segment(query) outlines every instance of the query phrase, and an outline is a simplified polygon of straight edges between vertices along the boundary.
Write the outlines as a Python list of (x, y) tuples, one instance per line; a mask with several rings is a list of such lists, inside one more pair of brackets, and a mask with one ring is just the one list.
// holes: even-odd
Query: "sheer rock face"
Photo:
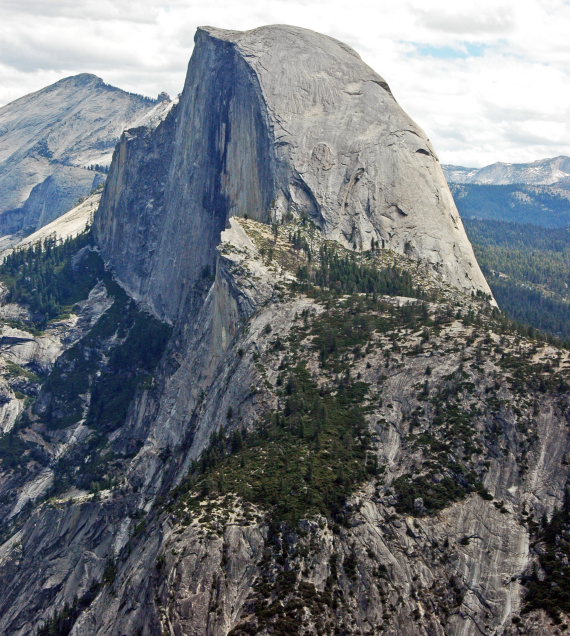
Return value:
[[(271, 27), (243, 35), (201, 29), (182, 101), (155, 131), (145, 126), (124, 134), (116, 152), (96, 223), (96, 235), (102, 252), (127, 292), (176, 325), (155, 376), (140, 384), (123, 423), (106, 438), (102, 450), (92, 451), (85, 440), (100, 433), (79, 422), (48, 432), (40, 418), (31, 423), (29, 434), (47, 435), (54, 474), (67, 462), (108, 457), (117, 482), (97, 494), (73, 489), (49, 499), (49, 476), (36, 464), (23, 473), (0, 473), (0, 519), (14, 518), (0, 547), (0, 632), (13, 636), (27, 636), (71, 605), (77, 613), (70, 636), (164, 633), (215, 636), (276, 633), (273, 624), (253, 626), (255, 610), (264, 607), (260, 584), (283, 571), (298, 573), (299, 582), (316, 588), (312, 600), (328, 627), (302, 626), (309, 633), (332, 633), (337, 626), (350, 636), (373, 633), (469, 636), (518, 633), (510, 621), (520, 613), (524, 591), (520, 583), (535, 563), (527, 517), (549, 516), (562, 501), (568, 475), (567, 395), (515, 388), (501, 364), (501, 337), (452, 321), (435, 330), (418, 350), (418, 332), (403, 325), (380, 337), (359, 356), (347, 353), (347, 371), (372, 387), (367, 417), (382, 476), (362, 483), (347, 503), (345, 526), (312, 516), (276, 542), (274, 522), (262, 505), (246, 513), (244, 501), (220, 510), (217, 495), (203, 501), (213, 506), (212, 518), (197, 512), (189, 518), (173, 489), (184, 482), (191, 465), (208, 446), (213, 433), (244, 426), (253, 431), (267, 414), (284, 407), (280, 387), (290, 340), (306, 319), (317, 323), (331, 306), (288, 289), (297, 267), (288, 270), (264, 251), (267, 244), (282, 250), (287, 237), (250, 218), (270, 222), (292, 211), (311, 217), (325, 236), (364, 250), (390, 220), (395, 233), (385, 246), (400, 249), (398, 241), (412, 240), (414, 218), (422, 251), (406, 253), (441, 266), (433, 278), (465, 287), (465, 272), (481, 275), (473, 258), (450, 260), (448, 233), (471, 255), (463, 230), (453, 230), (453, 204), (415, 209), (403, 199), (419, 200), (440, 182), (438, 162), (416, 149), (413, 133), (392, 134), (393, 146), (382, 146), (382, 126), (418, 131), (398, 108), (385, 86), (350, 50), (333, 40), (290, 27)], [(424, 452), (431, 462), (430, 448), (412, 447), (412, 424), (421, 407), (432, 420), (435, 393), (457, 375), (472, 408), (471, 435), (480, 440), (487, 468), (483, 485), (495, 499), (491, 501), (473, 493), (432, 515), (416, 518), (398, 510), (393, 484), (399, 477), (416, 473)], [(295, 56), (304, 41), (308, 66), (333, 56), (327, 68), (338, 83), (353, 65), (359, 68), (362, 94), (341, 96), (323, 87), (313, 90), (314, 104), (288, 76), (304, 64)], [(367, 90), (377, 95), (375, 118), (366, 128), (361, 106), (345, 117), (358, 123), (351, 134), (320, 124), (353, 98), (365, 105)], [(391, 159), (359, 164), (367, 169), (339, 205), (336, 197), (347, 173), (348, 145), (354, 143), (356, 159), (384, 148)], [(285, 105), (272, 96), (264, 68), (279, 70), (261, 51), (287, 47), (280, 72), (284, 92), (299, 94)], [(310, 333), (297, 351), (319, 386), (333, 381), (321, 365)], [(76, 320), (80, 329), (107, 308), (108, 298), (95, 289)], [(391, 219), (384, 197), (359, 207), (363, 194), (388, 191), (400, 193)], [(523, 617), (529, 634), (553, 633), (535, 612), (536, 629)], [(502, 348), (527, 361), (516, 338), (508, 338)], [(535, 354), (562, 368), (568, 360), (542, 349)], [(319, 169), (311, 163), (315, 144), (323, 142), (335, 152), (317, 151)], [(425, 272), (405, 261), (420, 285)], [(375, 147), (365, 134), (367, 129), (379, 131)], [(409, 172), (416, 162), (427, 162), (423, 171)], [(487, 289), (482, 278), (467, 289)], [(453, 301), (470, 302), (446, 288)], [(332, 580), (336, 598), (325, 602)], [(442, 184), (440, 201), (450, 194)], [(312, 226), (297, 224), (313, 236)]]
[[(128, 291), (149, 304), (159, 316), (172, 321), (187, 310), (204, 273), (214, 266), (214, 248), (230, 216), (247, 216), (264, 221), (279, 221), (293, 212), (311, 219), (326, 236), (354, 249), (369, 249), (373, 242), (429, 264), (449, 283), (462, 289), (489, 292), (469, 244), (435, 153), (422, 130), (403, 112), (394, 99), (386, 82), (369, 68), (352, 49), (334, 39), (299, 28), (272, 25), (242, 33), (206, 27), (198, 30), (182, 98), (173, 120), (149, 137), (128, 135), (121, 140), (96, 225), (100, 246)], [(147, 190), (156, 170), (146, 169), (149, 144), (160, 164), (157, 188), (134, 210), (126, 204), (127, 197), (137, 197), (141, 187)], [(152, 227), (148, 234), (134, 228)], [(133, 272), (132, 257), (140, 266)]]

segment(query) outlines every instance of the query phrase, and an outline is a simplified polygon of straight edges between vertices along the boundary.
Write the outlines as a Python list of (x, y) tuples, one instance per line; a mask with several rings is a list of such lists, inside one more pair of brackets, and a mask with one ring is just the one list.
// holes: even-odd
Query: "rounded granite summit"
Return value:
[[(159, 315), (173, 317), (181, 305), (176, 295), (166, 297), (163, 290), (172, 270), (179, 272), (181, 289), (213, 263), (214, 248), (230, 217), (245, 215), (264, 222), (278, 222), (293, 215), (311, 219), (326, 237), (354, 250), (368, 250), (374, 243), (424, 264), (446, 282), (465, 291), (491, 293), (473, 253), (436, 154), (426, 136), (397, 103), (385, 80), (364, 63), (354, 50), (336, 39), (302, 28), (276, 24), (242, 32), (208, 27), (199, 28), (174, 126), (170, 164), (166, 168), (164, 196), (153, 196), (152, 223), (156, 224), (157, 245), (150, 246), (154, 263), (141, 265), (140, 270), (153, 273), (128, 285), (155, 308)], [(111, 246), (115, 239), (107, 233), (118, 221), (104, 223), (105, 214), (114, 215), (110, 193), (104, 198), (100, 223), (102, 244)], [(120, 271), (128, 228), (116, 234), (116, 268)], [(149, 249), (145, 242), (128, 250), (133, 258)], [(132, 276), (125, 260), (125, 277)], [(143, 210), (146, 204), (141, 200), (135, 207)], [(118, 182), (112, 191), (119, 193), (122, 187)], [(141, 220), (126, 220), (135, 227)], [(141, 177), (139, 189), (149, 180)]]
[(204, 27), (198, 30), (196, 41), (198, 48), (206, 37), (231, 45), (251, 69), (265, 105), (280, 170), (276, 207), (282, 213), (292, 205), (311, 215), (329, 237), (355, 249), (367, 249), (373, 239), (401, 253), (427, 260), (456, 286), (488, 289), (476, 263), (435, 153), (425, 134), (397, 104), (386, 81), (368, 66), (353, 49), (338, 40), (306, 29), (284, 25), (274, 25), (243, 32)]

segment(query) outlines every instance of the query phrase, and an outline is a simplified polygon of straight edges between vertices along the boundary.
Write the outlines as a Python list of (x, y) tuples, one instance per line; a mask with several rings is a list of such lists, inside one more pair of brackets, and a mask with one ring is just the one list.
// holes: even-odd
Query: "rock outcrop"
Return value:
[[(154, 131), (144, 126), (124, 134), (117, 148), (95, 224), (97, 247), (85, 246), (65, 264), (81, 283), (81, 268), (102, 273), (86, 300), (73, 306), (58, 360), (47, 357), (32, 400), (17, 402), (26, 413), (15, 423), (13, 413), (4, 414), (12, 435), (0, 439), (0, 631), (8, 636), (47, 635), (56, 630), (75, 636), (176, 634), (208, 636), (333, 635), (452, 636), (558, 634), (552, 620), (566, 621), (564, 598), (544, 603), (561, 573), (548, 572), (545, 529), (562, 503), (569, 478), (569, 352), (523, 337), (470, 292), (487, 292), (431, 148), (395, 102), (385, 83), (340, 42), (293, 27), (268, 27), (245, 33), (200, 29), (181, 102)], [(535, 606), (526, 601), (531, 584), (538, 590)], [(24, 310), (5, 307), (7, 317)], [(18, 365), (30, 365), (21, 350)]]
[(477, 264), (435, 154), (423, 131), (401, 110), (385, 81), (369, 68), (351, 48), (329, 37), (296, 27), (272, 26), (241, 33), (207, 27), (198, 30), (184, 90), (175, 113), (154, 134), (127, 132), (118, 146), (95, 229), (102, 252), (129, 293), (147, 302), (159, 316), (171, 321), (188, 311), (187, 302), (199, 286), (203, 272), (214, 269), (214, 249), (230, 216), (246, 216), (266, 222), (280, 222), (294, 216), (309, 219), (329, 238), (358, 251), (375, 245), (396, 251), (437, 270), (443, 279), (462, 290), (490, 292)]

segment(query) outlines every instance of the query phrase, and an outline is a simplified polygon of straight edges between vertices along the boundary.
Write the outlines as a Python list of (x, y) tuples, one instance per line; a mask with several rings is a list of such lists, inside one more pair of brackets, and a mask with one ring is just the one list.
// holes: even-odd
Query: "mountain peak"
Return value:
[(562, 155), (556, 157), (537, 160), (526, 163), (497, 162), (480, 168), (469, 168), (453, 165), (444, 165), (443, 167), (449, 181), (453, 183), (463, 184), (461, 183), (484, 185), (511, 185), (515, 184), (538, 185), (552, 185), (570, 178), (570, 157)]
[(157, 107), (157, 102), (124, 91), (107, 84), (98, 76), (86, 72), (65, 78), (0, 108), (0, 189), (2, 196), (0, 203), (0, 235), (16, 232), (25, 227), (36, 228), (72, 208), (80, 198), (88, 194), (104, 177), (86, 167), (109, 165), (114, 147), (124, 129), (141, 120)]
[(229, 30), (211, 26), (198, 27), (195, 38), (197, 41), (203, 33), (214, 38), (245, 46), (253, 46), (261, 44), (265, 48), (269, 46), (277, 48), (292, 43), (295, 47), (302, 43), (310, 45), (319, 43), (329, 42), (358, 59), (361, 59), (358, 53), (343, 42), (334, 38), (306, 28), (285, 24), (267, 25), (244, 31)]
[[(232, 216), (245, 216), (267, 223), (282, 223), (293, 217), (307, 219), (327, 238), (355, 251), (367, 251), (375, 244), (425, 264), (450, 284), (465, 291), (491, 293), (476, 261), (434, 151), (424, 133), (397, 104), (385, 80), (362, 61), (349, 47), (327, 36), (296, 27), (275, 25), (242, 32), (204, 27), (199, 29), (176, 119), (167, 139), (162, 139), (165, 190), (153, 192), (149, 236), (156, 237), (156, 246), (134, 230), (146, 221), (122, 212), (124, 196), (137, 198), (132, 215), (151, 208), (136, 192), (148, 192), (147, 143), (155, 148), (158, 141), (140, 140), (140, 154), (131, 136), (117, 153), (133, 162), (132, 167), (114, 164), (96, 225), (103, 251), (130, 292), (148, 302), (159, 316), (173, 321), (185, 302), (181, 295), (163, 293), (172, 283), (172, 263), (177, 262), (174, 288), (187, 295), (192, 281), (201, 286), (200, 272), (212, 269), (221, 233)], [(133, 176), (127, 195), (116, 182), (125, 169)], [(140, 262), (140, 267), (132, 267), (132, 258)]]
[(96, 84), (94, 85), (105, 85), (103, 79), (94, 74), (90, 73), (82, 73), (75, 75), (64, 78), (55, 83), (67, 84), (82, 85)]
[(79, 74), (65, 77), (35, 92), (18, 99), (15, 103), (32, 98), (36, 96), (42, 96), (51, 93), (56, 93), (60, 91), (67, 91), (71, 92), (80, 89), (90, 89), (99, 90), (108, 87), (114, 90), (121, 90), (105, 83), (103, 79), (94, 74), (88, 73), (81, 73)]

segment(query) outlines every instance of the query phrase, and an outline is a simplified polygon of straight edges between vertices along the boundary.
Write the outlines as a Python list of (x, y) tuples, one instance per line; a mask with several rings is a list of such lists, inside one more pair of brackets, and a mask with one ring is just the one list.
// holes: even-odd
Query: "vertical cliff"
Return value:
[[(119, 146), (94, 230), (105, 259), (110, 263), (127, 289), (150, 305), (157, 314), (171, 321), (186, 311), (188, 300), (200, 294), (201, 279), (214, 269), (214, 249), (230, 216), (246, 216), (267, 222), (281, 222), (297, 216), (312, 220), (325, 236), (358, 251), (374, 245), (390, 249), (427, 264), (452, 285), (464, 290), (489, 292), (465, 234), (437, 158), (422, 130), (399, 107), (384, 80), (365, 65), (353, 50), (332, 38), (294, 27), (274, 26), (241, 33), (209, 28), (199, 29), (181, 101), (170, 121), (149, 137), (127, 132)], [(151, 194), (137, 205), (124, 205), (128, 197), (139, 197), (158, 181)], [(159, 166), (149, 167), (159, 148)], [(148, 232), (135, 230), (142, 224)], [(160, 236), (153, 230), (160, 225)]]
[[(267, 27), (244, 33), (200, 29), (180, 103), (155, 130), (143, 126), (125, 133), (117, 147), (90, 244), (88, 236), (63, 247), (68, 261), (57, 261), (55, 279), (64, 272), (73, 280), (71, 314), (47, 325), (39, 336), (22, 307), (4, 304), (0, 316), (19, 317), (23, 329), (7, 331), (2, 354), (5, 436), (0, 438), (0, 617), (0, 631), (10, 636), (185, 635), (225, 636), (390, 635), (395, 636), (558, 635), (566, 627), (570, 609), (561, 587), (568, 557), (566, 492), (569, 484), (570, 357), (567, 350), (530, 337), (470, 292), (488, 292), (426, 137), (398, 107), (386, 85), (349, 48), (333, 39), (292, 27)], [(5, 285), (28, 274), (16, 265)]]

